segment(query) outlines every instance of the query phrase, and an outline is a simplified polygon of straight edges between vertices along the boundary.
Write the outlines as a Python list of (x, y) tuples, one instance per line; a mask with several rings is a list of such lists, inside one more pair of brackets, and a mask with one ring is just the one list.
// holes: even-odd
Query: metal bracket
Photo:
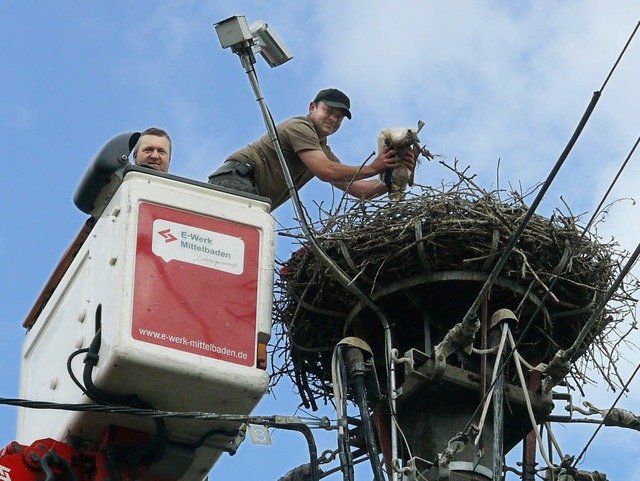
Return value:
[(493, 475), (492, 470), (484, 466), (467, 461), (454, 461), (449, 464), (449, 470), (456, 472), (472, 472), (480, 474), (490, 479), (491, 479)]
[(572, 402), (572, 397), (570, 393), (558, 393), (551, 391), (553, 401), (558, 400), (567, 401), (567, 406), (565, 406), (565, 410), (569, 412), (569, 415), (551, 415), (547, 416), (546, 420), (550, 422), (569, 422), (573, 420), (572, 415), (575, 408)]

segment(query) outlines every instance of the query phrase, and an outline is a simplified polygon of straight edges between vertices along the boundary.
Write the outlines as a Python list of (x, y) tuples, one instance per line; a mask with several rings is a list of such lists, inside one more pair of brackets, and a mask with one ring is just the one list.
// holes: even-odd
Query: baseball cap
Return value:
[(323, 101), (327, 105), (331, 107), (340, 108), (346, 111), (346, 117), (351, 119), (350, 105), (350, 101), (347, 95), (341, 91), (333, 88), (320, 90), (314, 100), (314, 102)]

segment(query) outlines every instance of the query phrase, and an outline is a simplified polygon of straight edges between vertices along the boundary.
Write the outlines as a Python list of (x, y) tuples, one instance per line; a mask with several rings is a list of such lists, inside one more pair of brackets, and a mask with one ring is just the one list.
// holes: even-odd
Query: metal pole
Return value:
[[(493, 409), (493, 446), (492, 481), (501, 481), (504, 468), (503, 458), (504, 444), (504, 400), (505, 370), (500, 365), (502, 357), (500, 356), (501, 352), (497, 352), (493, 366), (495, 380), (493, 383), (492, 399)], [(493, 347), (500, 345), (500, 339), (505, 336), (509, 328), (508, 319), (503, 319), (498, 332), (498, 326), (494, 326), (490, 334), (489, 344)]]
[[(391, 353), (393, 347), (389, 323), (385, 315), (375, 303), (355, 285), (355, 284), (326, 254), (315, 241), (305, 221), (304, 213), (300, 207), (294, 183), (286, 163), (277, 135), (275, 126), (264, 101), (253, 66), (253, 57), (249, 46), (237, 52), (244, 67), (259, 105), (269, 134), (282, 167), (290, 194), (293, 201), (294, 210), (299, 219), (301, 227), (313, 251), (330, 269), (338, 281), (350, 290), (366, 305), (371, 308), (381, 321), (383, 325), (385, 337), (386, 358), (388, 373), (388, 392), (391, 417), (391, 426), (392, 464), (398, 459), (398, 439), (396, 413), (396, 384), (395, 365)], [(398, 481), (398, 474), (394, 468), (391, 474), (391, 481)]]
[[(535, 481), (536, 469), (536, 460), (537, 440), (534, 431), (530, 431), (525, 437), (523, 447), (523, 472), (522, 481)], [(530, 391), (536, 391), (540, 386), (540, 375), (539, 371), (532, 371), (529, 376), (529, 385), (528, 387)], [(539, 362), (536, 358), (532, 360), (534, 366)]]
[(501, 481), (504, 468), (503, 461), (503, 437), (504, 415), (504, 369), (496, 379), (494, 387), (493, 396), (493, 453), (494, 457), (493, 462), (493, 481)]

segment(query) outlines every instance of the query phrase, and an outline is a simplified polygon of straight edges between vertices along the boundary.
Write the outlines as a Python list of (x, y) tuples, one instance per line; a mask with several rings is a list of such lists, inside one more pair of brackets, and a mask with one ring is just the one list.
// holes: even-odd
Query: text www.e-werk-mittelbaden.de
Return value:
[(243, 351), (237, 351), (224, 347), (218, 346), (215, 344), (197, 340), (192, 340), (182, 336), (175, 336), (151, 330), (139, 328), (138, 330), (140, 335), (163, 341), (168, 341), (177, 345), (195, 348), (228, 356), (246, 360), (248, 358), (248, 354)]

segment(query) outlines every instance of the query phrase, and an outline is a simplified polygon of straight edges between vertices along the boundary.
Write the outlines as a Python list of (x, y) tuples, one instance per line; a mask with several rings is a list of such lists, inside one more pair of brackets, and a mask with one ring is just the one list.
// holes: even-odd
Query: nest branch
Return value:
[[(433, 346), (458, 322), (479, 291), (478, 281), (468, 280), (463, 273), (488, 274), (527, 212), (526, 198), (536, 191), (485, 191), (476, 182), (467, 167), (460, 172), (457, 159), (450, 168), (458, 177), (452, 185), (414, 186), (414, 191), (398, 202), (382, 200), (365, 201), (341, 199), (337, 211), (318, 205), (318, 218), (309, 225), (318, 243), (332, 260), (353, 277), (361, 290), (370, 294), (392, 320), (392, 333), (400, 352), (423, 344), (424, 316), (430, 317), (429, 329)], [(626, 253), (612, 240), (608, 242), (580, 227), (581, 216), (573, 214), (563, 198), (563, 210), (555, 209), (551, 217), (534, 215), (500, 274), (501, 278), (520, 285), (518, 292), (505, 286), (492, 288), (490, 304), (493, 309), (508, 307), (519, 314), (521, 328), (528, 323), (536, 306), (534, 300), (543, 298), (555, 280), (553, 291), (546, 296), (543, 314), (533, 319), (533, 328), (523, 341), (520, 353), (533, 363), (550, 361), (557, 350), (569, 347), (593, 312), (622, 268)], [(278, 261), (281, 266), (276, 280), (273, 316), (275, 332), (272, 348), (272, 384), (287, 376), (294, 381), (304, 405), (313, 407), (319, 399), (330, 403), (332, 396), (330, 373), (331, 349), (345, 334), (345, 329), (361, 329), (375, 346), (377, 324), (367, 322), (368, 310), (357, 308), (358, 300), (327, 273), (326, 268), (314, 255), (297, 228), (281, 230), (280, 234), (299, 240), (301, 246), (287, 261)], [(635, 329), (635, 307), (638, 282), (629, 276), (609, 301), (567, 381), (578, 389), (592, 381), (581, 368), (590, 364), (612, 388), (622, 383), (615, 364), (616, 352), (633, 329), (622, 329), (623, 322), (631, 317)], [(453, 273), (451, 279), (434, 284), (429, 280), (432, 273)], [(401, 281), (416, 280), (410, 287), (394, 289)], [(459, 362), (466, 367), (468, 360)]]

